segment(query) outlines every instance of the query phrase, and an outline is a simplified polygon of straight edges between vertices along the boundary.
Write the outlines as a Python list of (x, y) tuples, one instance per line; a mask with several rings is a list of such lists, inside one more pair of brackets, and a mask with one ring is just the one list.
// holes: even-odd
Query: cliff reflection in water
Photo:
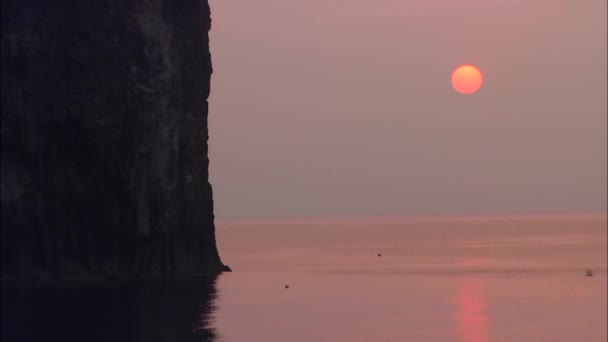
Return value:
[(167, 341), (215, 341), (216, 334), (211, 324), (216, 296), (216, 278), (181, 283), (147, 284), (139, 286), (119, 287), (98, 287), (51, 289), (2, 289), (2, 341)]

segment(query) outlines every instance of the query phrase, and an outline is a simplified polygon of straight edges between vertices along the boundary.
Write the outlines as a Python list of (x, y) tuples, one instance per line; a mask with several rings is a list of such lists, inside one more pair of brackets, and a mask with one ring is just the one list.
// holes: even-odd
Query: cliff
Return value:
[(113, 277), (218, 274), (223, 268), (215, 244), (212, 190), (208, 180), (208, 99), (212, 69), (209, 48), (210, 11), (207, 1), (193, 0), (1, 0), (1, 230), (2, 276), (45, 275), (55, 279), (65, 277)]

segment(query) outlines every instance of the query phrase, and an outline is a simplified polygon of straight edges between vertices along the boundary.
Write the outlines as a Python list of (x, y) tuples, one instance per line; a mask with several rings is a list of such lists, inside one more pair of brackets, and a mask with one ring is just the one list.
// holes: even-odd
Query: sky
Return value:
[[(378, 216), (569, 212), (606, 212), (607, 94), (606, 0), (376, 0), (211, 0), (212, 22), (210, 37), (214, 72), (212, 76), (209, 119), (210, 141), (210, 177), (214, 192), (216, 217), (239, 217)], [(460, 64), (473, 64), (483, 72), (484, 82), (479, 91), (468, 96), (455, 92), (450, 83), (451, 72)]]

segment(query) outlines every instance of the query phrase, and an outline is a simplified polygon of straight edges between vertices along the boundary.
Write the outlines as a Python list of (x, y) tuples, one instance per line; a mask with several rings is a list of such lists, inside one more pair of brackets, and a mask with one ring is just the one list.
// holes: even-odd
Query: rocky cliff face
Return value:
[(211, 62), (208, 43), (210, 16), (207, 0), (2, 0), (1, 5), (1, 225), (2, 274), (96, 275), (111, 276), (220, 273), (222, 266), (215, 244), (212, 192), (208, 179), (207, 99), (210, 89)]

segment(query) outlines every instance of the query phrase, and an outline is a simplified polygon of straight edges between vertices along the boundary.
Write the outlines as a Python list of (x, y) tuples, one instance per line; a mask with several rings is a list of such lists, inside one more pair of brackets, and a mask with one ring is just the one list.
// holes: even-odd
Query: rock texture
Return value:
[(1, 0), (1, 226), (2, 276), (31, 274), (122, 277), (134, 275), (215, 274), (223, 269), (215, 244), (212, 192), (208, 179), (208, 139), (207, 122), (211, 67), (208, 38), (211, 20), (207, 0)]

